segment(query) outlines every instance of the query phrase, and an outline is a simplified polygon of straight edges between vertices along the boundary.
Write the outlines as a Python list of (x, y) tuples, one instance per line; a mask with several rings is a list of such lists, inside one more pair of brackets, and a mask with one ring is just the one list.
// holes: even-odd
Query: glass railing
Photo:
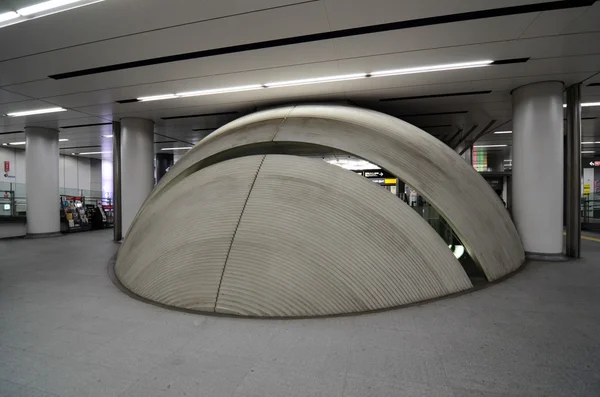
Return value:
[(423, 217), (440, 236), (453, 252), (465, 270), (468, 276), (475, 280), (485, 280), (483, 271), (477, 266), (468, 253), (460, 240), (446, 221), (433, 206), (424, 200), (417, 200), (417, 203), (411, 207)]
[(600, 223), (600, 194), (596, 193), (595, 194), (585, 195), (581, 200), (581, 218), (582, 223), (588, 224), (593, 223)]

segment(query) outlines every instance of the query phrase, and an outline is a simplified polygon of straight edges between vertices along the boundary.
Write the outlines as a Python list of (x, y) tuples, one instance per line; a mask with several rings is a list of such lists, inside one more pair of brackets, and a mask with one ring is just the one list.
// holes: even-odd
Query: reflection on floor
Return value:
[(50, 239), (0, 241), (0, 396), (25, 396), (401, 396), (593, 396), (600, 392), (600, 243), (583, 240), (583, 260), (564, 263), (532, 263), (511, 279), (477, 292), (424, 305), (362, 316), (307, 320), (251, 320), (201, 316), (170, 311), (136, 301), (117, 290), (106, 275), (106, 264), (118, 247), (110, 241), (111, 231), (97, 231)]

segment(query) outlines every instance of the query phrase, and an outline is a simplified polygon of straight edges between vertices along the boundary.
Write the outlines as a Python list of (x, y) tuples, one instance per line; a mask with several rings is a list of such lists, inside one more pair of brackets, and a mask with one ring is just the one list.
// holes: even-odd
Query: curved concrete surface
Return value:
[[(217, 161), (243, 155), (249, 151), (285, 151), (286, 145), (301, 144), (312, 144), (332, 148), (350, 153), (383, 167), (420, 192), (442, 215), (460, 238), (469, 254), (482, 269), (490, 282), (520, 268), (525, 258), (520, 238), (508, 213), (500, 200), (484, 179), (456, 153), (440, 141), (423, 131), (401, 120), (378, 112), (357, 108), (334, 105), (299, 105), (267, 110), (246, 116), (229, 123), (204, 139), (188, 153), (170, 170), (153, 191), (147, 203), (192, 173)], [(142, 215), (147, 208), (144, 204), (138, 215)]]
[(358, 175), (316, 159), (285, 155), (254, 155), (223, 161), (194, 172), (148, 200), (120, 249), (115, 268), (116, 274), (123, 285), (138, 295), (163, 304), (202, 311), (255, 316), (306, 316), (339, 314), (382, 309), (438, 297), (473, 287), (458, 261), (441, 238), (417, 213), (390, 193)]

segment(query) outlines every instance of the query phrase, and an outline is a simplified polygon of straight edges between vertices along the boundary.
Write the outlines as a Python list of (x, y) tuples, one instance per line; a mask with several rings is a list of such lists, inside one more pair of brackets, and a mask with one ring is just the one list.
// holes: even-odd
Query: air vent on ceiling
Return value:
[(88, 124), (74, 125), (64, 126), (58, 127), (61, 129), (66, 129), (83, 128), (88, 127), (101, 126), (112, 125), (112, 122), (106, 122), (104, 123), (96, 123)]
[(166, 117), (160, 118), (163, 120), (167, 120), (182, 119), (191, 118), (208, 117), (212, 116), (231, 115), (238, 114), (238, 112), (233, 111), (235, 112), (222, 112), (212, 113), (200, 114), (192, 115), (176, 116)]
[(492, 92), (490, 89), (485, 91), (481, 91), (459, 92), (453, 93), (435, 94), (418, 96), (414, 96), (391, 98), (386, 98), (380, 99), (380, 102), (399, 101), (403, 100), (426, 99), (434, 98), (451, 97), (461, 96), (478, 95), (483, 95), (488, 94)]
[(9, 132), (1, 132), (0, 135), (4, 135), (15, 134), (24, 133), (24, 131), (11, 131)]
[(116, 102), (121, 104), (125, 104), (130, 103), (141, 102), (137, 99), (127, 99), (123, 100), (117, 100)]

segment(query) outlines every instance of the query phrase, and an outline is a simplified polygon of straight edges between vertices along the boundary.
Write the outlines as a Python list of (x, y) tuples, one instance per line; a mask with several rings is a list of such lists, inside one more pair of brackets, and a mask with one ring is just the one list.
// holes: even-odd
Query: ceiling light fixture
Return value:
[(87, 152), (79, 153), (79, 155), (89, 155), (102, 154), (113, 153), (109, 151), (101, 151), (99, 152)]
[(477, 145), (472, 147), (477, 148), (493, 148), (502, 147), (506, 147), (509, 145), (503, 144), (491, 144), (489, 145)]
[(137, 100), (144, 102), (147, 101), (151, 101), (160, 100), (177, 98), (178, 96), (174, 94), (167, 94), (163, 95), (159, 95), (144, 97), (137, 98)]
[(286, 81), (267, 83), (263, 84), (265, 88), (269, 88), (284, 87), (304, 85), (310, 84), (335, 82), (353, 80), (360, 79), (368, 77), (368, 73), (357, 73), (353, 74), (341, 75), (316, 78), (301, 79), (297, 80)]
[(495, 132), (493, 133), (495, 134), (512, 134), (512, 131), (497, 131)]
[(3, 146), (7, 146), (9, 144), (7, 143), (2, 143)]
[(24, 141), (20, 142), (13, 142), (7, 143), (10, 145), (24, 145), (27, 143)]
[(19, 117), (24, 116), (41, 114), (59, 112), (65, 111), (68, 110), (61, 107), (56, 107), (54, 108), (49, 108), (41, 109), (26, 111), (7, 113), (7, 116), (12, 117)]
[[(600, 102), (589, 102), (585, 103), (581, 103), (581, 107), (595, 107), (600, 106)], [(567, 106), (567, 104), (563, 104), (563, 108), (566, 108)]]
[(594, 151), (583, 151), (580, 153), (585, 154), (591, 154), (596, 152)]
[(491, 60), (482, 60), (480, 61), (446, 64), (435, 65), (419, 67), (398, 69), (381, 71), (377, 71), (369, 74), (373, 77), (377, 77), (400, 75), (421, 73), (441, 71), (464, 69), (490, 66), (495, 61)]
[(254, 84), (255, 85), (250, 85), (231, 87), (228, 88), (212, 89), (196, 91), (177, 93), (174, 95), (177, 97), (188, 97), (209, 95), (225, 93), (239, 92), (244, 91), (254, 90), (264, 88), (262, 85)]
[(66, 142), (70, 140), (66, 138), (62, 138), (57, 141), (62, 142)]
[(24, 16), (28, 16), (34, 14), (41, 13), (41, 12), (71, 4), (80, 2), (83, 0), (51, 0), (17, 10), (17, 13)]
[(111, 135), (102, 135), (102, 137), (107, 138), (113, 138), (113, 137), (112, 133)]
[(434, 65), (410, 68), (387, 70), (380, 71), (328, 76), (322, 77), (291, 80), (241, 86), (225, 88), (221, 88), (187, 92), (140, 97), (135, 100), (139, 101), (148, 101), (208, 95), (228, 93), (274, 88), (296, 86), (312, 84), (337, 82), (376, 77), (383, 77), (399, 75), (443, 71), (472, 68), (490, 66), (494, 61), (492, 60), (483, 60), (479, 61)]
[(164, 148), (160, 149), (163, 151), (176, 150), (188, 150), (192, 148), (193, 147), (175, 147), (171, 148)]
[(19, 17), (19, 14), (13, 11), (9, 11), (11, 12), (8, 12), (0, 14), (0, 22), (3, 22), (14, 19)]

